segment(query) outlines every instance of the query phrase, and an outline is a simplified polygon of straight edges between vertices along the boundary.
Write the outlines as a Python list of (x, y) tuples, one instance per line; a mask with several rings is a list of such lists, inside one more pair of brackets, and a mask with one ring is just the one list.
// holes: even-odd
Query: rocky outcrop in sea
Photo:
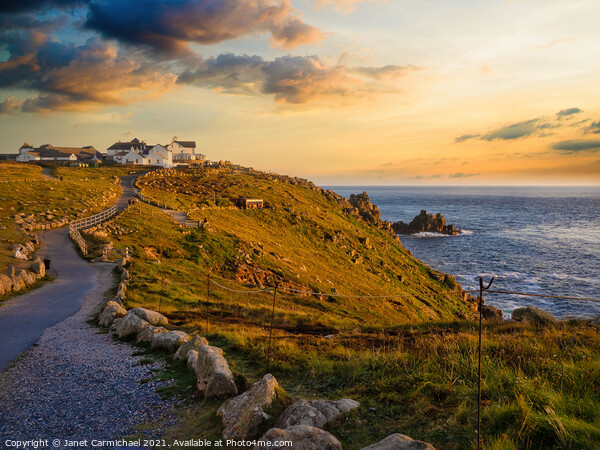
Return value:
[(421, 210), (420, 214), (414, 217), (412, 221), (408, 224), (401, 221), (393, 223), (392, 227), (395, 233), (404, 235), (425, 232), (431, 232), (452, 235), (460, 234), (462, 230), (458, 229), (453, 225), (449, 224), (447, 225), (444, 217), (441, 213), (433, 214), (428, 214), (426, 210)]

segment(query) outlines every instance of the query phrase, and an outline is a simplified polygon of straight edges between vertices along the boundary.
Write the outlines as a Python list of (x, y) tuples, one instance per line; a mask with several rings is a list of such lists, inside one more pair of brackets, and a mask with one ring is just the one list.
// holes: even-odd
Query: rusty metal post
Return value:
[(207, 285), (206, 304), (206, 316), (205, 320), (206, 324), (206, 329), (208, 333), (209, 320), (208, 318), (209, 316), (209, 307), (210, 287), (210, 273), (208, 273), (207, 276)]
[(278, 284), (276, 281), (273, 294), (272, 315), (271, 316), (270, 327), (269, 338), (267, 350), (266, 366), (266, 370), (268, 373), (269, 369), (270, 357), (270, 352), (272, 336), (273, 323), (274, 319), (274, 314), (276, 298), (277, 292)]
[(492, 277), (487, 287), (484, 287), (483, 280), (480, 276), (479, 281), (480, 290), (479, 291), (478, 307), (479, 313), (479, 330), (478, 353), (478, 399), (477, 422), (477, 449), (481, 450), (482, 441), (481, 434), (481, 363), (482, 341), (482, 315), (483, 295), (483, 291), (489, 289), (495, 277)]

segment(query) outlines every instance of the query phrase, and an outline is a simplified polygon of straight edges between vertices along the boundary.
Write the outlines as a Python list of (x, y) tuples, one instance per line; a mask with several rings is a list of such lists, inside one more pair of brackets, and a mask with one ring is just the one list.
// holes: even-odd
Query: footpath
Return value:
[[(97, 328), (87, 323), (91, 315), (97, 312), (105, 302), (105, 293), (114, 284), (113, 271), (115, 264), (91, 264), (80, 258), (68, 236), (68, 229), (57, 229), (42, 234), (41, 256), (52, 260), (52, 274), (55, 279), (39, 289), (7, 301), (0, 309), (0, 433), (0, 448), (9, 440), (57, 439), (108, 439), (128, 434), (136, 424), (165, 418), (163, 423), (171, 417), (172, 402), (163, 400), (155, 389), (162, 384), (152, 380), (150, 371), (156, 370), (160, 364), (139, 365), (140, 357), (135, 356), (136, 349), (130, 345), (116, 343), (110, 334), (101, 333)], [(123, 210), (134, 196), (133, 182), (136, 176), (128, 176), (121, 179), (123, 193), (118, 203), (118, 209)]]

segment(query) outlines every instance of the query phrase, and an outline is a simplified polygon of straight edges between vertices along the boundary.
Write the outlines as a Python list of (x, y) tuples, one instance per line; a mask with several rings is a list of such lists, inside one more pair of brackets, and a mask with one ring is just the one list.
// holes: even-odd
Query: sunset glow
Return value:
[(197, 141), (199, 150), (210, 158), (308, 178), (320, 184), (451, 185), (600, 185), (600, 59), (599, 2), (590, 0), (469, 1), (458, 4), (439, 1), (281, 0), (164, 1), (160, 0), (49, 0), (42, 2), (25, 1), (0, 7), (0, 153), (15, 153), (25, 140), (36, 146), (47, 143), (66, 146), (92, 145), (102, 152), (115, 141), (137, 137), (151, 143), (169, 143), (173, 136)]

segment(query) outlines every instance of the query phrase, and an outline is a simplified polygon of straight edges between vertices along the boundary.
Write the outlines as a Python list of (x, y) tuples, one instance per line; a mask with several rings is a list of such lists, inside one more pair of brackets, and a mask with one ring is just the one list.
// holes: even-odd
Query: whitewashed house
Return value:
[(146, 160), (146, 164), (153, 165), (158, 165), (164, 167), (173, 167), (173, 153), (162, 145), (158, 144), (148, 148), (144, 154)]
[(117, 142), (110, 146), (107, 150), (106, 160), (119, 164), (146, 165), (158, 166), (166, 168), (175, 166), (173, 159), (173, 152), (166, 147), (160, 144), (152, 145), (148, 145), (145, 141), (135, 138), (128, 142)]
[(136, 165), (145, 165), (146, 163), (146, 159), (141, 154), (134, 150), (129, 150), (131, 151), (124, 153), (126, 154), (121, 157), (121, 164)]
[(180, 140), (176, 137), (174, 137), (171, 143), (167, 145), (167, 149), (173, 151), (173, 162), (181, 162), (201, 160), (205, 159), (204, 155), (196, 151), (196, 141), (186, 141)]

